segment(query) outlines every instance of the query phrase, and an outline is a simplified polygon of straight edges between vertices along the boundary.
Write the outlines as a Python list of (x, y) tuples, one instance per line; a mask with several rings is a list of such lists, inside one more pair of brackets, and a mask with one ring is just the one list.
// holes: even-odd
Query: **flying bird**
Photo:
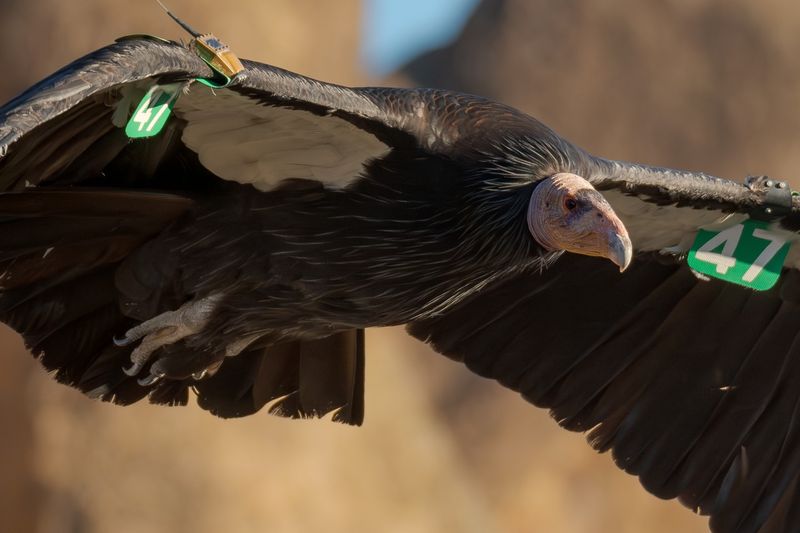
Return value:
[(339, 422), (362, 424), (366, 327), (406, 324), (411, 335), (550, 411), (562, 427), (586, 433), (594, 449), (612, 452), (617, 466), (639, 477), (647, 490), (709, 515), (714, 532), (800, 531), (800, 253), (797, 246), (800, 202), (783, 182), (762, 177), (739, 183), (703, 174), (615, 161), (591, 155), (520, 110), (475, 96), (434, 89), (347, 88), (238, 58), (213, 36), (194, 33), (193, 48), (147, 36), (127, 37), (71, 63), (0, 108), (0, 319), (21, 334), (31, 352), (55, 378), (93, 397), (124, 405), (144, 399), (161, 404), (186, 404), (192, 390), (200, 406), (221, 417), (249, 416), (266, 405), (271, 413), (293, 417), (331, 416)]

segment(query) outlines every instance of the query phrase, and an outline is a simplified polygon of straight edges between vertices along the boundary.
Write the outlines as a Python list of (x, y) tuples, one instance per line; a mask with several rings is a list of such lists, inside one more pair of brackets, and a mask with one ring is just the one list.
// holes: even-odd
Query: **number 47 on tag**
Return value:
[(130, 138), (143, 138), (155, 136), (165, 125), (181, 89), (181, 84), (170, 84), (166, 85), (155, 85), (151, 87), (140, 102), (126, 126), (125, 133)]
[(759, 221), (747, 220), (720, 231), (700, 230), (688, 255), (688, 263), (691, 268), (703, 274), (758, 290), (767, 290), (774, 286), (778, 279), (790, 245), (786, 238), (779, 234), (768, 230), (768, 223)]

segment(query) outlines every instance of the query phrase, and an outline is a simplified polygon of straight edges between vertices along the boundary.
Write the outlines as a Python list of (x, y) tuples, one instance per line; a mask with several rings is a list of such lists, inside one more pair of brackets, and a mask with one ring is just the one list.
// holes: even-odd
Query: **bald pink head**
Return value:
[(574, 174), (560, 173), (538, 182), (532, 194), (528, 211), (528, 225), (532, 235), (541, 246), (550, 251), (562, 250), (578, 254), (608, 258), (623, 271), (628, 267), (632, 258), (632, 245), (626, 229), (604, 197), (585, 179)]

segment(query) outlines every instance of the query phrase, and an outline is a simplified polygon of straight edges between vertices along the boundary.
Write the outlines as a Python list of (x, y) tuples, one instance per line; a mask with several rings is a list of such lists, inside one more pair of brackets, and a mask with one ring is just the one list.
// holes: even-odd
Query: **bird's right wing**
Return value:
[[(497, 380), (537, 406), (548, 408), (562, 427), (586, 433), (591, 445), (601, 451), (611, 450), (617, 466), (640, 478), (646, 489), (663, 498), (677, 498), (692, 509), (711, 516), (711, 529), (718, 533), (791, 532), (800, 530), (800, 279), (792, 251), (779, 283), (765, 292), (714, 279), (704, 280), (686, 264), (686, 253), (698, 231), (708, 227), (734, 227), (769, 205), (761, 183), (749, 186), (701, 175), (620, 166), (612, 178), (594, 180), (630, 230), (637, 253), (630, 268), (621, 275), (609, 262), (567, 253), (545, 271), (526, 272), (482, 291), (441, 316), (410, 324), (409, 331), (439, 352), (464, 363), (475, 373)], [(797, 245), (797, 204), (771, 228)], [(770, 244), (762, 239), (759, 250)]]
[[(98, 174), (117, 170), (116, 181), (107, 185), (120, 186), (132, 175), (139, 181), (152, 179), (160, 166), (169, 165), (178, 152), (189, 154), (196, 166), (222, 179), (252, 184), (266, 191), (284, 179), (317, 177), (326, 184), (342, 186), (359, 174), (365, 161), (385, 154), (396, 142), (408, 144), (409, 135), (390, 126), (378, 106), (367, 97), (352, 90), (324, 84), (271, 66), (245, 61), (246, 68), (229, 87), (215, 89), (195, 81), (212, 77), (213, 71), (189, 49), (177, 44), (155, 39), (137, 38), (122, 40), (79, 59), (0, 108), (0, 190), (20, 190), (38, 185), (61, 185), (97, 181)], [(149, 97), (174, 100), (173, 116), (164, 125), (159, 123), (160, 107), (136, 107)], [(164, 188), (169, 185), (157, 176), (150, 188)], [(198, 186), (187, 182), (182, 188), (190, 190)]]

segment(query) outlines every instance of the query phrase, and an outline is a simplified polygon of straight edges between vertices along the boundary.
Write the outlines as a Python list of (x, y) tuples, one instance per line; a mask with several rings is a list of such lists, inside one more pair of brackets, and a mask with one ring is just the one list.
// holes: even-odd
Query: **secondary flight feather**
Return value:
[(800, 464), (800, 338), (800, 258), (797, 246), (800, 204), (783, 182), (760, 177), (741, 184), (703, 174), (613, 161), (588, 154), (536, 120), (508, 106), (475, 96), (434, 89), (349, 88), (314, 80), (268, 65), (240, 60), (216, 38), (192, 31), (190, 47), (146, 36), (128, 37), (73, 62), (0, 108), (0, 319), (21, 333), (31, 351), (56, 378), (96, 398), (126, 405), (145, 398), (157, 403), (184, 404), (193, 390), (201, 406), (222, 417), (250, 415), (266, 405), (272, 413), (299, 418), (333, 413), (336, 420), (359, 425), (363, 421), (364, 328), (407, 323), (410, 333), (551, 412), (564, 428), (588, 432), (592, 446), (612, 451), (618, 466), (640, 477), (647, 490), (708, 514), (715, 532), (797, 531)]

